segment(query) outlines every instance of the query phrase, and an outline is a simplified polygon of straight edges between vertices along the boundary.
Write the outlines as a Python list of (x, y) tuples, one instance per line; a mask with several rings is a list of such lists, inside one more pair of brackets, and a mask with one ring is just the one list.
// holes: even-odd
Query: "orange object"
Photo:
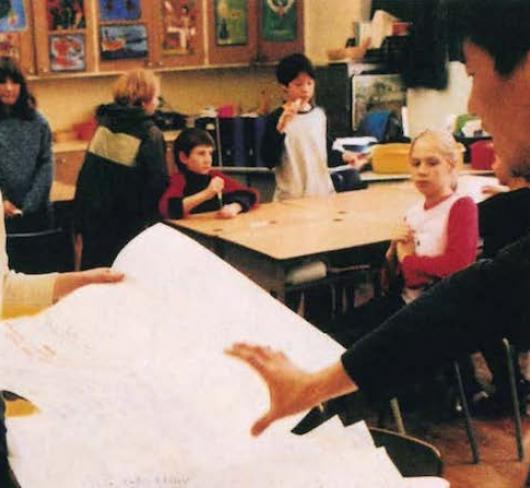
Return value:
[(74, 124), (73, 128), (77, 134), (77, 138), (81, 140), (89, 141), (92, 137), (97, 127), (97, 123), (95, 119), (90, 119), (88, 121), (76, 124)]
[(492, 142), (488, 140), (483, 140), (472, 143), (470, 146), (471, 158), (471, 166), (473, 169), (490, 170), (496, 156)]

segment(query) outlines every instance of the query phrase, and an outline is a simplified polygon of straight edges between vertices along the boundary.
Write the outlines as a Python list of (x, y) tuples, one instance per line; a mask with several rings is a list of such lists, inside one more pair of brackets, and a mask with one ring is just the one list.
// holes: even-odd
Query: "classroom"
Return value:
[[(0, 485), (8, 487), (205, 486), (382, 486), (440, 488), (529, 486), (530, 339), (524, 332), (527, 253), (530, 212), (529, 114), (522, 101), (529, 95), (529, 34), (513, 19), (530, 14), (524, 0), (484, 0), (487, 12), (473, 13), (480, 0), (230, 0), (13, 0), (0, 7), (0, 180), (4, 218), (1, 228), (3, 382), (0, 395)], [(491, 38), (502, 35), (501, 50)]]

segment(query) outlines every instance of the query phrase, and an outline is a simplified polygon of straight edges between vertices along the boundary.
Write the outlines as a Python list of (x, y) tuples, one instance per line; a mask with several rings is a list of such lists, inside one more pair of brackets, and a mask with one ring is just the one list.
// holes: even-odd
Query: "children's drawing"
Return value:
[(51, 31), (63, 30), (82, 29), (86, 28), (86, 22), (84, 10), (84, 4), (83, 0), (47, 0), (47, 11), (48, 29)]
[(26, 18), (23, 0), (0, 0), (0, 32), (11, 32), (25, 30), (26, 28)]
[(296, 0), (262, 0), (262, 35), (264, 40), (275, 42), (295, 41), (297, 37), (297, 17)]
[(20, 58), (20, 52), (16, 33), (0, 33), (0, 56), (4, 56), (13, 58), (19, 60)]
[(85, 56), (85, 42), (84, 35), (80, 34), (72, 34), (70, 35), (51, 35), (49, 39), (50, 61), (50, 68), (52, 72), (75, 71), (80, 71), (86, 69)]
[(164, 27), (163, 32), (163, 50), (169, 51), (173, 54), (188, 54), (193, 53), (197, 32), (196, 20), (197, 18), (197, 7), (195, 1), (173, 0), (164, 0), (162, 3), (162, 15)]
[(141, 11), (140, 0), (99, 0), (99, 17), (101, 21), (111, 21), (134, 20), (138, 20), (141, 15)]
[(247, 23), (248, 13), (248, 9), (246, 0), (215, 0), (215, 12), (216, 44), (220, 46), (245, 45), (248, 43), (248, 27)]
[(105, 25), (100, 27), (100, 51), (102, 60), (114, 60), (140, 58), (147, 57), (148, 53), (147, 36), (146, 25), (138, 24), (133, 25)]

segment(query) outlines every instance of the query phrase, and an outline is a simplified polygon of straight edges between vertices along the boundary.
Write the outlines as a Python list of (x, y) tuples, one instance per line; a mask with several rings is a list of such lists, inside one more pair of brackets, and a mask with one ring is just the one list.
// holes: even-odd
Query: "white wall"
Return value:
[(457, 115), (467, 112), (467, 101), (470, 93), (471, 85), (471, 79), (465, 72), (464, 64), (457, 62), (453, 62), (449, 64), (449, 83), (447, 89), (442, 91), (423, 89), (408, 89), (407, 99), (410, 136), (413, 137), (426, 128), (444, 129), (448, 116), (452, 114)]

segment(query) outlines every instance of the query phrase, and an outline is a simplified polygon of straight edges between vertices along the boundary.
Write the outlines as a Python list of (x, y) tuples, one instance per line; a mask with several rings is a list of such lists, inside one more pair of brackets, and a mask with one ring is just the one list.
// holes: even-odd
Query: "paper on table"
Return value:
[[(212, 486), (206, 481), (216, 473), (220, 476), (218, 486), (235, 486), (220, 482), (253, 467), (270, 466), (272, 480), (292, 472), (290, 458), (321, 472), (329, 486), (342, 486), (357, 475), (374, 455), (368, 453), (351, 456), (351, 432), (333, 425), (319, 428), (307, 438), (294, 436), (288, 432), (298, 419), (290, 418), (276, 424), (258, 439), (251, 438), (248, 427), (269, 402), (266, 389), (249, 368), (223, 354), (223, 349), (239, 339), (268, 344), (286, 351), (296, 362), (317, 369), (337, 360), (341, 348), (268, 295), (242, 275), (190, 239), (161, 224), (146, 231), (125, 248), (114, 264), (128, 276), (122, 284), (85, 287), (37, 317), (7, 323), (0, 331), (1, 362), (3, 386), (36, 402), (42, 413), (36, 416), (8, 420), (9, 441), (14, 447), (13, 468), (23, 487), (130, 486)], [(335, 472), (335, 457), (348, 460), (343, 469)], [(373, 469), (373, 487), (383, 475), (381, 469)], [(305, 477), (303, 486), (324, 486)], [(384, 486), (401, 486), (401, 476), (394, 476), (395, 481)]]

